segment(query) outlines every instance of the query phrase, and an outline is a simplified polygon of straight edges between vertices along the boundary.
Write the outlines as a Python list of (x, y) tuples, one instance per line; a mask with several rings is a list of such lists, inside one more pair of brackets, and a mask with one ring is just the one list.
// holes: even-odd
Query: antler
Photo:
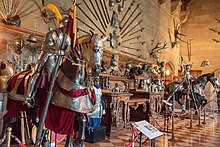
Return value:
[(165, 40), (162, 46), (160, 46), (161, 42), (157, 42), (156, 46), (151, 50), (150, 54), (151, 56), (155, 54), (156, 52), (159, 53), (159, 51), (167, 48), (167, 46), (168, 42), (166, 41)]

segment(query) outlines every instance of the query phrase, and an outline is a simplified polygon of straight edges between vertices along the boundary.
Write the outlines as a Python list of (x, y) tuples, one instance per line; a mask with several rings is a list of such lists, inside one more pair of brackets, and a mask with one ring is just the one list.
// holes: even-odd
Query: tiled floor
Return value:
[[(208, 124), (201, 124), (201, 126), (197, 126), (198, 122), (198, 120), (193, 120), (192, 127), (193, 128), (189, 129), (190, 125), (190, 121), (189, 119), (185, 119), (183, 120), (179, 118), (175, 118), (175, 126), (174, 141), (167, 141), (172, 138), (172, 137), (171, 133), (164, 133), (164, 135), (156, 139), (156, 143), (155, 146), (158, 147), (196, 147), (194, 146), (201, 147), (219, 147), (220, 145), (220, 114), (212, 113), (206, 117), (206, 123)], [(125, 129), (112, 129), (111, 137), (106, 137), (106, 139), (100, 142), (93, 144), (85, 142), (84, 147), (125, 147), (130, 143), (132, 134), (131, 132), (131, 128), (128, 124)], [(150, 147), (151, 146), (149, 141), (145, 143), (142, 145), (145, 147)], [(139, 147), (139, 143), (135, 142), (135, 147)], [(56, 146), (58, 147), (62, 147), (65, 145), (61, 144), (60, 144)], [(145, 141), (147, 137), (143, 137), (143, 141)], [(169, 130), (170, 132), (171, 127), (170, 125)], [(203, 120), (200, 121), (203, 122)]]

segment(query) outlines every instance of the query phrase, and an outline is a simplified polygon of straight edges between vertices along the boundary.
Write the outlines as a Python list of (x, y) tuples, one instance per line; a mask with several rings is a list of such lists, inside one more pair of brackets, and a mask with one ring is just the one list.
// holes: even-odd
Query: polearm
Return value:
[(121, 30), (123, 29), (119, 30), (123, 32), (121, 32), (121, 35), (127, 30), (132, 23), (134, 23), (134, 22), (141, 14), (141, 12), (139, 12), (131, 21), (128, 25), (123, 31)]
[(107, 24), (109, 24), (108, 18), (106, 13), (107, 13), (105, 10), (104, 6), (102, 2), (102, 0), (100, 0), (101, 7), (103, 11), (105, 18)]
[(133, 6), (135, 2), (134, 0), (130, 5), (122, 18), (120, 22), (122, 23), (128, 13), (131, 9), (132, 5)]
[(134, 50), (139, 51), (142, 49), (139, 49), (131, 47), (125, 46), (120, 46), (123, 48)]
[(101, 10), (97, 1), (98, 0), (95, 0), (96, 5), (100, 14), (102, 20), (104, 24), (105, 28), (107, 28), (107, 25), (103, 16)]
[(141, 42), (133, 42), (129, 44), (139, 44), (143, 45), (147, 42), (143, 41)]
[(90, 26), (83, 21), (77, 17), (76, 18), (76, 19), (88, 27), (93, 31), (95, 31), (95, 29)]
[(129, 33), (133, 30), (139, 25), (141, 24), (143, 20), (140, 20), (138, 23), (125, 33), (121, 38), (123, 38)]
[(82, 13), (88, 18), (86, 19), (89, 19), (92, 24), (104, 35), (106, 35), (93, 21), (80, 7), (80, 6), (77, 5), (77, 6)]
[[(91, 0), (89, 0), (90, 3), (99, 21), (104, 31), (106, 32), (105, 28), (98, 14), (98, 12), (97, 12), (93, 3)], [(84, 12), (83, 12), (85, 16), (86, 14), (88, 19), (88, 15)], [(82, 9), (81, 10), (82, 12)]]
[(122, 43), (127, 42), (131, 40), (138, 39), (142, 36), (140, 35), (138, 36), (137, 36), (130, 38), (126, 40), (123, 40)]
[(129, 52), (123, 51), (120, 52), (130, 55), (135, 56), (139, 58), (140, 58), (140, 55), (137, 55)]
[(91, 9), (88, 5), (85, 0), (83, 0), (84, 3), (93, 16), (97, 21), (98, 19), (97, 18)]
[(142, 32), (145, 28), (144, 27), (134, 32), (129, 34), (129, 36), (131, 36), (139, 32)]
[(141, 3), (137, 4), (137, 6), (133, 11), (129, 17), (125, 22), (123, 26), (121, 28), (122, 31), (123, 29), (126, 25), (130, 19), (131, 17), (132, 19), (132, 17), (135, 13), (138, 8), (139, 8), (140, 4)]
[(108, 10), (107, 5), (105, 0), (103, 0), (104, 2), (105, 9), (107, 13), (108, 22), (110, 22), (110, 18)]

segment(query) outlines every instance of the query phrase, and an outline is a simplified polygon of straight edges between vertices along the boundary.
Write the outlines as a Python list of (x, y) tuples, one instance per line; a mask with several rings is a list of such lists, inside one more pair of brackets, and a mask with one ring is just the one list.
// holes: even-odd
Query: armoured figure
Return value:
[[(50, 79), (50, 76), (55, 65), (56, 56), (60, 55), (63, 56), (65, 55), (66, 48), (71, 44), (70, 37), (64, 34), (66, 34), (66, 29), (68, 21), (68, 17), (64, 18), (63, 18), (61, 26), (57, 29), (49, 31), (46, 35), (44, 43), (42, 46), (42, 51), (39, 57), (35, 67), (31, 75), (31, 82), (29, 82), (28, 86), (26, 99), (25, 104), (33, 108), (34, 102), (33, 96), (34, 97), (36, 92), (35, 89), (36, 83), (44, 67), (46, 68), (44, 69), (48, 76), (49, 76), (48, 79)], [(64, 42), (65, 43), (64, 48), (61, 48)], [(47, 64), (50, 66), (45, 66)]]

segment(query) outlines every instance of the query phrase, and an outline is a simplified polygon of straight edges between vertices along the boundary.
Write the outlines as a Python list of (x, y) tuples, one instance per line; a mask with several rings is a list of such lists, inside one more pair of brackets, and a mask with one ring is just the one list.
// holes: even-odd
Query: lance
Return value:
[(98, 0), (95, 0), (96, 5), (100, 14), (102, 20), (105, 27), (106, 29), (107, 27), (107, 26), (104, 18), (102, 14), (101, 10), (97, 1)]
[(126, 40), (122, 41), (122, 43), (127, 42), (131, 40), (138, 39), (142, 36), (140, 34), (139, 36), (135, 36), (137, 37), (130, 38)]
[(133, 30), (140, 24), (142, 24), (140, 23), (144, 20), (139, 21), (135, 26), (134, 26), (126, 33), (120, 38), (123, 38), (129, 33)]
[(80, 7), (81, 6), (77, 6), (82, 13), (88, 18), (86, 19), (89, 19), (92, 24), (104, 35), (106, 35), (93, 21)]
[(123, 48), (134, 50), (139, 51), (142, 49), (139, 49), (131, 47), (125, 46), (120, 46)]
[(143, 41), (141, 42), (133, 42), (129, 44), (139, 44), (143, 45), (147, 42)]
[(144, 27), (128, 35), (131, 36), (139, 32), (142, 32), (145, 28)]
[(97, 21), (98, 19), (97, 18), (91, 9), (88, 5), (85, 0), (83, 0), (84, 3), (93, 16)]
[(137, 6), (131, 14), (124, 24), (120, 29), (122, 30), (126, 25), (128, 22), (132, 17), (138, 8), (139, 8), (140, 4), (141, 3), (137, 4)]
[(103, 0), (104, 2), (105, 9), (107, 13), (108, 22), (110, 22), (110, 18), (108, 10), (107, 5), (105, 0)]
[(88, 27), (93, 31), (95, 31), (95, 29), (90, 26), (83, 21), (77, 17), (76, 19)]
[[(96, 10), (94, 6), (94, 5), (91, 0), (89, 0), (92, 7), (101, 25), (104, 31), (106, 32), (105, 28)], [(87, 18), (90, 18), (88, 16), (87, 14)], [(81, 10), (82, 10), (82, 9), (81, 8)], [(84, 11), (84, 13), (85, 13), (85, 12)], [(94, 23), (94, 22), (93, 21), (93, 23)]]
[(120, 52), (130, 55), (135, 56), (139, 58), (140, 58), (140, 55), (137, 55), (129, 52), (123, 51)]
[(133, 22), (134, 24), (134, 22), (141, 14), (141, 12), (140, 12), (136, 15), (137, 16), (133, 18), (133, 19), (124, 30), (124, 32), (123, 30), (121, 34), (123, 34), (129, 27)]
[(134, 5), (135, 1), (133, 1), (128, 8), (121, 20), (121, 24), (122, 23), (128, 13), (131, 9), (132, 6)]
[(106, 15), (107, 11), (106, 13), (102, 0), (100, 0), (101, 7), (103, 11), (105, 18), (107, 24), (109, 24), (108, 18), (107, 17), (107, 13)]

